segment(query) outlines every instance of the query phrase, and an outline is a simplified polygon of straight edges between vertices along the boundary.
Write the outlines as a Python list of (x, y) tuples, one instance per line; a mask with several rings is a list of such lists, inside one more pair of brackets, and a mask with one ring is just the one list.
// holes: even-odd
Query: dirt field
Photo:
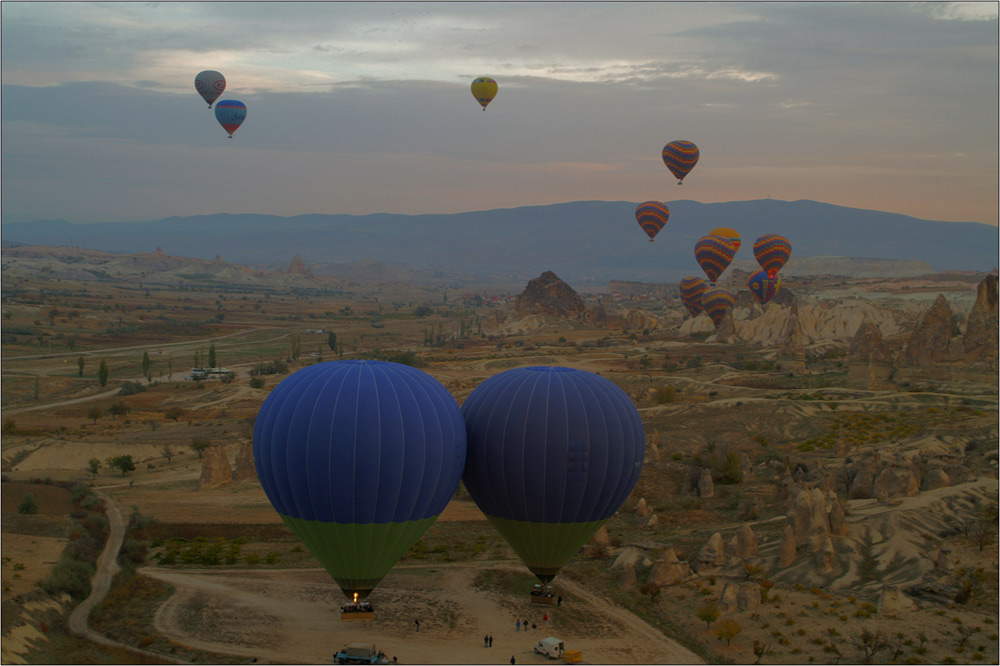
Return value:
[[(587, 663), (703, 663), (699, 657), (670, 640), (625, 609), (612, 604), (571, 581), (561, 581), (557, 587), (568, 599), (561, 608), (531, 604), (527, 596), (500, 595), (475, 588), (474, 582), (483, 565), (401, 566), (389, 573), (369, 599), (376, 608), (376, 619), (370, 622), (343, 622), (337, 610), (343, 596), (323, 570), (217, 573), (149, 568), (142, 572), (173, 585), (177, 592), (156, 614), (155, 629), (175, 641), (196, 648), (249, 656), (264, 662), (323, 663), (342, 645), (356, 641), (371, 642), (401, 663), (480, 664), (508, 663), (512, 655), (520, 663), (546, 663), (546, 659), (531, 652), (532, 645), (545, 636), (556, 635), (571, 649), (581, 649)], [(560, 628), (560, 615), (571, 612), (571, 605), (585, 607), (590, 627)], [(537, 631), (516, 631), (518, 618), (539, 624)], [(496, 563), (490, 568), (520, 571), (518, 563)], [(484, 648), (483, 635), (493, 635), (493, 648)]]

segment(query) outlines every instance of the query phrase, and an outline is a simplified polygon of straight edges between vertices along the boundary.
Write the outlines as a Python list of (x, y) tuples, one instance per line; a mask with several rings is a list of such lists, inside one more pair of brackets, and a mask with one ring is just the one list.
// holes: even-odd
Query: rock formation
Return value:
[(918, 325), (914, 328), (901, 353), (900, 366), (930, 366), (936, 363), (949, 361), (953, 356), (951, 346), (951, 342), (960, 332), (944, 294), (939, 294)]
[(634, 543), (628, 545), (617, 557), (611, 567), (613, 569), (621, 567), (634, 567), (637, 563), (647, 567), (652, 565), (652, 561), (647, 553), (646, 548)]
[(734, 535), (727, 547), (726, 551), (728, 556), (741, 560), (745, 560), (757, 557), (758, 553), (759, 539), (750, 527), (744, 522)]
[(640, 517), (646, 518), (649, 514), (647, 504), (645, 498), (640, 498), (637, 503), (636, 508), (636, 514)]
[(588, 543), (600, 548), (607, 549), (610, 545), (610, 541), (607, 529), (606, 524), (602, 524), (600, 528), (595, 533)]
[(232, 469), (225, 448), (219, 445), (211, 445), (203, 454), (201, 475), (198, 486), (199, 490), (213, 488), (229, 482), (232, 477)]
[(577, 320), (582, 320), (586, 312), (586, 308), (581, 298), (574, 290), (551, 271), (545, 271), (540, 276), (529, 281), (525, 289), (516, 299), (513, 308), (514, 315), (520, 318), (534, 314), (554, 314)]
[(868, 388), (880, 388), (890, 382), (894, 370), (892, 354), (884, 340), (881, 331), (875, 323), (866, 319), (853, 338), (849, 352), (849, 369), (848, 380), (851, 384)]
[(951, 485), (951, 480), (947, 473), (939, 466), (930, 469), (921, 481), (920, 490), (923, 491), (933, 490)]
[(743, 610), (750, 610), (759, 606), (761, 602), (760, 587), (757, 583), (739, 582), (741, 583), (727, 583), (722, 592), (716, 604), (721, 613), (733, 613)]
[(820, 573), (827, 574), (833, 573), (835, 569), (835, 550), (831, 538), (826, 535), (817, 553), (816, 557), (817, 567)]
[(791, 522), (786, 519), (778, 554), (777, 561), (777, 566), (784, 567), (790, 566), (795, 560), (797, 555), (797, 537)]
[(998, 281), (996, 275), (990, 274), (977, 286), (977, 298), (969, 314), (962, 344), (963, 355), (970, 368), (979, 371), (996, 373), (998, 369)]
[(637, 576), (635, 570), (634, 565), (631, 564), (624, 566), (621, 581), (619, 585), (619, 589), (624, 590), (631, 590), (635, 589), (637, 582)]
[(661, 558), (653, 567), (648, 575), (647, 582), (660, 587), (668, 585), (672, 585), (691, 577), (693, 573), (690, 566), (686, 563), (680, 562), (673, 547), (668, 545)]
[(798, 315), (798, 305), (795, 301), (790, 310), (789, 316), (782, 333), (781, 349), (778, 357), (785, 362), (790, 372), (797, 375), (804, 373), (806, 369), (805, 364), (806, 357), (805, 350), (806, 339)]
[(906, 612), (916, 610), (917, 606), (915, 602), (896, 587), (883, 584), (877, 607), (878, 615), (888, 617), (893, 617)]
[(712, 479), (711, 472), (708, 468), (702, 468), (699, 475), (697, 483), (697, 493), (700, 498), (710, 498), (714, 496), (714, 484)]
[(296, 254), (291, 261), (287, 272), (289, 275), (304, 276), (312, 277), (312, 273), (311, 269), (307, 269), (300, 255)]
[(248, 440), (241, 443), (240, 448), (237, 454), (232, 474), (232, 480), (237, 481), (250, 478), (256, 478), (256, 471), (253, 456), (253, 446), (252, 441)]
[(697, 570), (700, 575), (707, 575), (719, 572), (726, 563), (724, 544), (721, 534), (717, 532), (713, 534), (700, 551), (697, 557)]

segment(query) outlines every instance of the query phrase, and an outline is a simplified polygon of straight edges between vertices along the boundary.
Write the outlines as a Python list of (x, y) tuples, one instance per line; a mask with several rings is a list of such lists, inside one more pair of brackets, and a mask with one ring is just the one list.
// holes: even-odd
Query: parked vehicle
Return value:
[(390, 662), (386, 657), (376, 650), (374, 643), (350, 643), (341, 648), (334, 656), (334, 663), (339, 664), (389, 664)]
[(534, 652), (552, 659), (559, 659), (565, 650), (565, 645), (562, 640), (554, 637), (546, 637), (539, 641), (533, 648)]

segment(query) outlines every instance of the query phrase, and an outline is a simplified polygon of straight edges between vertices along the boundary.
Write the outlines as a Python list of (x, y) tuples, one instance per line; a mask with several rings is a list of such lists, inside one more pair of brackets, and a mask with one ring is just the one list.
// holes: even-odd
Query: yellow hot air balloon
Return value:
[(479, 77), (474, 80), (471, 85), (471, 91), (476, 100), (482, 105), (484, 112), (487, 106), (497, 94), (498, 90), (498, 85), (494, 79), (487, 77)]

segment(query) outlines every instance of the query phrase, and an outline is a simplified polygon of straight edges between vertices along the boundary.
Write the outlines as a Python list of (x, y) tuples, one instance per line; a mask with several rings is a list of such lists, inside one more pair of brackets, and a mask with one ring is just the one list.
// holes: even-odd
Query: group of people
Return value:
[(345, 604), (341, 606), (341, 613), (362, 612), (373, 612), (373, 608), (370, 602), (364, 601), (354, 602)]
[(487, 634), (485, 635), (484, 636), (484, 647), (492, 647), (493, 642), (493, 638), (491, 634)]

